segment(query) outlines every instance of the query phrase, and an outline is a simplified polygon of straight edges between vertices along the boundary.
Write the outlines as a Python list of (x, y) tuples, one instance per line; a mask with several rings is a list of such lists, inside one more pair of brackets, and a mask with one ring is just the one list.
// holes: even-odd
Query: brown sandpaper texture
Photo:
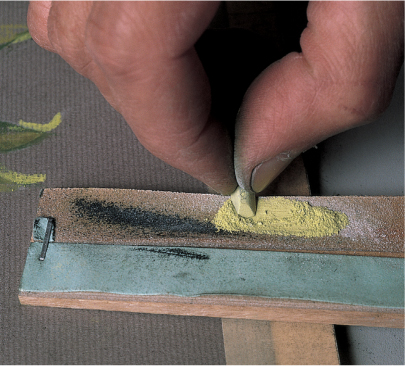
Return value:
[[(36, 216), (53, 217), (56, 221), (56, 241), (61, 242), (167, 246), (171, 245), (242, 249), (327, 253), (332, 254), (367, 255), (395, 257), (403, 257), (404, 215), (404, 197), (373, 197), (343, 196), (331, 197), (289, 196), (285, 198), (308, 202), (314, 207), (321, 206), (347, 215), (349, 224), (337, 234), (331, 236), (307, 238), (238, 232), (219, 231), (212, 222), (219, 209), (229, 197), (209, 194), (198, 194), (152, 191), (97, 189), (45, 189), (42, 194)], [(266, 197), (259, 197), (264, 201), (272, 198)]]

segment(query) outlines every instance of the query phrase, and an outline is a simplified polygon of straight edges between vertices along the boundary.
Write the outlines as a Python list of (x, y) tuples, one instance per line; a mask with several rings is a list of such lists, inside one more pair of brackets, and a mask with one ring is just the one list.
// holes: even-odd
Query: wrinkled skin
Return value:
[(121, 113), (140, 141), (149, 151), (169, 164), (188, 173), (222, 194), (229, 194), (239, 185), (248, 190), (261, 191), (284, 169), (295, 156), (328, 137), (372, 120), (388, 106), (399, 70), (403, 61), (403, 2), (311, 2), (307, 9), (308, 24), (301, 36), (301, 53), (291, 53), (265, 69), (247, 90), (237, 117), (235, 142), (233, 147), (227, 131), (210, 115), (211, 101), (209, 82), (193, 46), (214, 17), (218, 6), (217, 2), (30, 2), (28, 17), (28, 26), (33, 39), (41, 46), (60, 55), (78, 72), (93, 81), (110, 104)]

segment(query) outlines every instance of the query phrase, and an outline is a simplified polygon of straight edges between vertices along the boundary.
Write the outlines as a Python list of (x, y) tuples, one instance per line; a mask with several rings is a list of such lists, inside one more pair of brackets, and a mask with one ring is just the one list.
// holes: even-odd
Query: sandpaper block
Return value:
[[(42, 192), (20, 288), (19, 299), (22, 304), (33, 305), (232, 318), (393, 327), (403, 327), (404, 307), (403, 280), (403, 197), (285, 197), (284, 199), (341, 213), (347, 217), (347, 225), (336, 234), (314, 237), (229, 231), (215, 227), (215, 217), (229, 198), (217, 195), (110, 189), (47, 189)], [(259, 197), (258, 205), (275, 200), (279, 197)], [(45, 258), (40, 260), (45, 243), (47, 247)]]

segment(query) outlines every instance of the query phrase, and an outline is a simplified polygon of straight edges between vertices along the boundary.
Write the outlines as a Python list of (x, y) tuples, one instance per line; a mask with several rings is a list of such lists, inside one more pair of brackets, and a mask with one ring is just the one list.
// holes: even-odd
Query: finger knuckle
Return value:
[(375, 80), (369, 81), (361, 81), (351, 85), (347, 85), (341, 90), (338, 106), (340, 110), (350, 123), (359, 124), (372, 120), (382, 113), (388, 106), (390, 98), (386, 86)]
[(102, 66), (113, 67), (119, 67), (120, 63), (117, 61), (121, 59), (120, 51), (114, 44), (114, 39), (113, 30), (108, 30), (101, 26), (95, 22), (89, 22), (86, 29), (85, 42), (86, 47), (90, 52), (97, 63), (101, 64)]

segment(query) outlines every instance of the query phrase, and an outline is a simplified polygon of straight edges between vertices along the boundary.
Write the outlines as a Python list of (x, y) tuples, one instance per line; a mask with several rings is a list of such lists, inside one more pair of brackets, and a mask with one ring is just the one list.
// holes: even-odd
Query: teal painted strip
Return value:
[(139, 295), (164, 295), (197, 296), (207, 294), (225, 294), (259, 296), (264, 297), (308, 300), (380, 307), (400, 308), (404, 307), (404, 273), (403, 258), (390, 258), (256, 251), (203, 248), (138, 247), (119, 245), (74, 244), (50, 243), (45, 261), (38, 260), (42, 244), (33, 242), (30, 246), (20, 288), (22, 291), (61, 292), (87, 291)]

